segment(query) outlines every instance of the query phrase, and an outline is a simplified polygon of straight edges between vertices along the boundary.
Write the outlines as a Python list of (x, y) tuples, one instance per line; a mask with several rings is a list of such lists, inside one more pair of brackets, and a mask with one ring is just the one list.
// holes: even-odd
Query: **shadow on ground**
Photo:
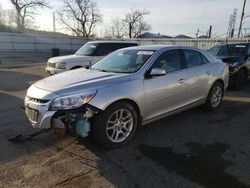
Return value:
[[(248, 146), (250, 131), (248, 115), (250, 112), (250, 103), (237, 102), (233, 101), (224, 101), (220, 109), (213, 112), (206, 112), (199, 108), (193, 109), (159, 121), (139, 129), (134, 139), (128, 144), (119, 149), (108, 151), (95, 144), (91, 138), (79, 140), (79, 145), (83, 145), (100, 158), (98, 166), (101, 175), (111, 182), (116, 187), (163, 187), (193, 187), (222, 188), (234, 187), (241, 188), (250, 188), (250, 180), (248, 175), (250, 174), (250, 168), (249, 164), (250, 150)], [(71, 185), (75, 182), (81, 183), (81, 178), (68, 184)]]
[(201, 185), (207, 188), (224, 188), (228, 187), (247, 188), (248, 186), (240, 182), (235, 176), (229, 175), (225, 173), (226, 168), (233, 164), (232, 162), (223, 158), (222, 156), (230, 147), (229, 145), (222, 143), (217, 143), (202, 145), (198, 143), (187, 143), (186, 145), (189, 150), (189, 153), (175, 153), (172, 148), (168, 147), (163, 148), (159, 147), (155, 147), (143, 144), (138, 147), (141, 152), (145, 156), (158, 163), (169, 171), (173, 171), (177, 174), (187, 179), (192, 182), (196, 182)]
[(43, 78), (40, 76), (28, 73), (23, 73), (11, 71), (8, 71), (0, 70), (0, 90), (7, 91), (21, 91), (26, 89), (31, 85), (29, 84), (33, 81), (35, 81)]

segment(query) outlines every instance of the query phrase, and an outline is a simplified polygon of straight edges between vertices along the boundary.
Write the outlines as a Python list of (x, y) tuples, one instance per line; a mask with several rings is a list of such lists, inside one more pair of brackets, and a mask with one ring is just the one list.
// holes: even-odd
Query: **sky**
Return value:
[[(145, 20), (152, 25), (152, 32), (173, 36), (180, 34), (184, 34), (194, 36), (198, 29), (200, 29), (199, 35), (205, 34), (211, 24), (213, 27), (212, 35), (215, 36), (220, 35), (227, 32), (230, 15), (233, 13), (234, 7), (238, 9), (236, 25), (236, 30), (239, 26), (240, 18), (243, 4), (243, 0), (154, 0), (156, 1), (148, 0), (128, 0), (124, 1), (114, 0), (95, 0), (97, 3), (103, 17), (103, 23), (96, 28), (96, 33), (99, 35), (104, 32), (104, 28), (110, 24), (112, 19), (116, 17), (123, 18), (126, 13), (132, 8), (138, 8), (150, 10), (150, 15), (146, 16)], [(57, 8), (47, 9), (41, 9), (39, 15), (36, 16), (35, 24), (42, 30), (52, 31), (53, 27), (53, 23), (52, 19), (53, 11), (57, 11), (60, 6), (60, 0), (54, 1), (51, 0), (51, 6)], [(9, 9), (13, 8), (9, 0), (0, 0), (0, 3), (4, 9)], [(249, 17), (244, 20), (243, 28), (250, 28), (250, 17)], [(250, 0), (247, 0), (245, 14), (250, 16), (250, 4)], [(57, 24), (57, 30), (61, 31), (62, 28)]]

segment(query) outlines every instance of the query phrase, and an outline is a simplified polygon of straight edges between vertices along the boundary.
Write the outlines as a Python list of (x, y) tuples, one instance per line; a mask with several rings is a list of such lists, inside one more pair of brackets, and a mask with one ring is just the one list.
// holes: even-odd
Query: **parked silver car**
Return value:
[(128, 142), (133, 136), (137, 127), (199, 105), (203, 105), (208, 109), (215, 109), (220, 105), (224, 92), (228, 85), (229, 73), (227, 65), (213, 56), (204, 51), (195, 48), (176, 46), (140, 46), (123, 49), (114, 52), (98, 62), (89, 69), (79, 69), (52, 76), (37, 82), (28, 89), (25, 101), (26, 113), (34, 128), (44, 129), (53, 128), (67, 128), (70, 130), (76, 130), (76, 133), (82, 136), (86, 136), (91, 132), (96, 140), (103, 145), (109, 148), (117, 147)]
[(138, 43), (133, 42), (117, 41), (91, 41), (82, 46), (75, 54), (55, 57), (49, 59), (46, 66), (45, 71), (51, 75), (64, 72), (66, 71), (84, 67), (87, 67), (94, 64), (108, 54), (122, 48), (130, 47), (134, 46), (138, 46)]

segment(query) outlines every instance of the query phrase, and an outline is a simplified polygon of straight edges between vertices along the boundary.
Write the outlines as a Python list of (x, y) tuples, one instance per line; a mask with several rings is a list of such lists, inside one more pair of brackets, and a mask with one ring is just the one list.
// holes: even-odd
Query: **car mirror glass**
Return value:
[(166, 75), (166, 70), (164, 69), (158, 68), (154, 68), (150, 71), (149, 76), (162, 76)]

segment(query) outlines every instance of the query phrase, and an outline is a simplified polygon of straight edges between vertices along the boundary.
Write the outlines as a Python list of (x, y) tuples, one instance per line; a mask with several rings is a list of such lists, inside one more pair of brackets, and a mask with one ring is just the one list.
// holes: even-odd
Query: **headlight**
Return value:
[(60, 97), (55, 99), (52, 103), (50, 107), (50, 110), (54, 111), (59, 110), (64, 110), (75, 109), (79, 108), (90, 101), (95, 96), (96, 92), (97, 91), (94, 91), (90, 92), (81, 94), (77, 94), (73, 95)]
[(56, 63), (56, 68), (59, 69), (67, 69), (66, 64), (67, 63)]

